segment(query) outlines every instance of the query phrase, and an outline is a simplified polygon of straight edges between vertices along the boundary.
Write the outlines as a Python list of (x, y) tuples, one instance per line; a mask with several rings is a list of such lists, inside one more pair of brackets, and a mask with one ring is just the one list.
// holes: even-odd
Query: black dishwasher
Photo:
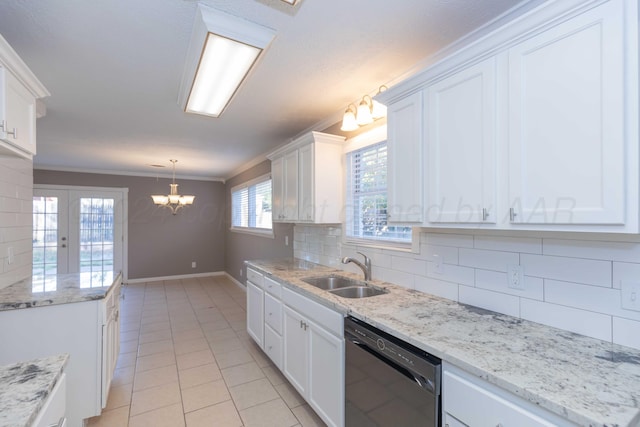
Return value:
[(346, 349), (345, 372), (345, 425), (349, 427), (437, 427), (441, 425), (440, 405), (441, 360), (420, 349), (353, 317), (347, 317), (344, 324)]

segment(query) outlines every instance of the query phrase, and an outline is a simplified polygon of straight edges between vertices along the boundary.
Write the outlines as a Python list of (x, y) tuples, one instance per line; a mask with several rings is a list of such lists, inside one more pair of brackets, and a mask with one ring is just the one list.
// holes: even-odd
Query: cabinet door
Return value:
[(446, 427), (468, 427), (468, 426), (456, 419), (456, 418), (445, 412), (443, 415), (443, 425)]
[(36, 118), (35, 111), (35, 99), (31, 93), (9, 72), (4, 70), (4, 104), (5, 108), (4, 113), (4, 117), (0, 117), (0, 122), (4, 121), (3, 132), (0, 132), (0, 138), (19, 148), (29, 154), (36, 154), (35, 122)]
[(309, 339), (308, 328), (308, 322), (300, 314), (286, 306), (283, 307), (284, 330), (283, 336), (284, 342), (284, 351), (283, 372), (287, 378), (302, 396), (306, 398), (308, 394)]
[(285, 220), (298, 220), (298, 151), (296, 150), (284, 156), (284, 175), (283, 206), (283, 214)]
[(388, 157), (387, 184), (388, 192), (387, 196), (389, 223), (421, 223), (423, 219), (423, 167), (422, 163), (423, 143), (423, 93), (421, 91), (388, 106)]
[(623, 1), (609, 1), (513, 47), (509, 52), (509, 202), (513, 212), (511, 222), (534, 224), (623, 224), (625, 219), (625, 162), (624, 119), (625, 97), (624, 18)]
[(299, 149), (299, 166), (298, 170), (299, 180), (299, 212), (298, 219), (301, 221), (314, 221), (314, 215), (314, 145), (311, 144)]
[(272, 192), (272, 197), (273, 221), (277, 222), (284, 219), (284, 193), (283, 195), (284, 187), (284, 158), (278, 158), (271, 161)]
[(310, 346), (309, 375), (309, 403), (329, 426), (344, 426), (344, 339), (336, 337), (315, 324), (311, 324), (309, 331)]
[(262, 349), (264, 341), (264, 307), (263, 290), (247, 280), (247, 332)]
[(458, 223), (495, 223), (497, 215), (495, 211), (496, 173), (495, 165), (496, 151), (496, 81), (495, 77), (496, 69), (495, 58), (491, 58), (443, 80), (427, 89), (428, 106), (426, 114), (427, 131), (427, 156), (428, 208), (427, 213), (429, 222)]

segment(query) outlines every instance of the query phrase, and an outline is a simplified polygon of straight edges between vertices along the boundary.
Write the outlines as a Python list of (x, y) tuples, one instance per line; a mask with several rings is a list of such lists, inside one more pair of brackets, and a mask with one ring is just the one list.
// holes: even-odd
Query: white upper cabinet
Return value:
[(420, 91), (409, 96), (389, 104), (387, 112), (387, 145), (388, 149), (387, 158), (387, 202), (388, 222), (393, 223), (421, 223), (423, 219), (423, 187), (422, 160), (423, 144), (423, 92)]
[(31, 158), (36, 152), (36, 99), (50, 95), (47, 91), (0, 34), (0, 155), (17, 155), (22, 157)]
[(625, 67), (624, 10), (622, 1), (609, 1), (511, 48), (508, 53), (509, 63), (509, 207), (513, 209), (512, 221), (516, 223), (545, 224), (625, 224)]
[(343, 137), (316, 132), (310, 132), (266, 157), (272, 160), (274, 222), (331, 223), (341, 223), (343, 192)]
[[(424, 218), (420, 225), (430, 227), (630, 233), (640, 233), (640, 179), (638, 63), (638, 2), (634, 0), (564, 0), (544, 3), (507, 23), (483, 32), (485, 36), (471, 42), (403, 82), (378, 95), (377, 99), (389, 106), (389, 202), (403, 213), (424, 195)], [(414, 122), (409, 114), (422, 90), (426, 96), (422, 121)], [(402, 217), (408, 222), (420, 222), (420, 215)], [(422, 125), (426, 135), (420, 144), (418, 136)]]
[(429, 87), (427, 91), (428, 104), (426, 117), (427, 139), (427, 158), (425, 163), (427, 172), (428, 194), (428, 221), (436, 223), (496, 223), (496, 121), (496, 58), (491, 58), (460, 72), (455, 74)]

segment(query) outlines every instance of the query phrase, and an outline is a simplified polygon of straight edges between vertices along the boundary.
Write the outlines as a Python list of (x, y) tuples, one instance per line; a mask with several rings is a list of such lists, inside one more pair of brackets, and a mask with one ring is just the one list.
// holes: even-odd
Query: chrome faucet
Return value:
[(364, 280), (367, 281), (371, 280), (371, 259), (361, 252), (356, 252), (364, 257), (364, 264), (356, 259), (349, 257), (345, 257), (340, 261), (344, 264), (353, 263), (357, 265), (363, 271), (364, 275)]

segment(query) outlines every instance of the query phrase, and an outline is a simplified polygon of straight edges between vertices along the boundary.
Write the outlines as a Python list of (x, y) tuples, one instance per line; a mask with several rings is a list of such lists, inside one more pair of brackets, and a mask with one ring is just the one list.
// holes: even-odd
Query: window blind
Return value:
[(391, 241), (407, 243), (411, 241), (411, 227), (405, 227), (389, 226), (387, 222), (387, 145), (385, 141), (347, 153), (347, 207), (346, 236), (351, 238), (384, 241)]
[(241, 228), (247, 228), (272, 229), (272, 186), (270, 177), (243, 186), (237, 187), (232, 190), (232, 227)]

